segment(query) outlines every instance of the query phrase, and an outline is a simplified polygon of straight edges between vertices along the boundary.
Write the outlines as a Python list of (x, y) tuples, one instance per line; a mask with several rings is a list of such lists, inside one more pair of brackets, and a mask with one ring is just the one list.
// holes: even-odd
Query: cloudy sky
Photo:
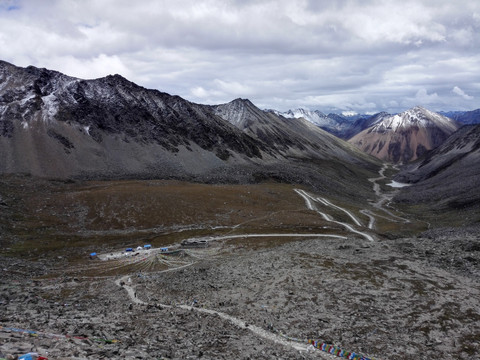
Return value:
[(380, 111), (399, 112), (416, 105), (422, 105), (433, 110), (470, 110), (480, 108), (480, 1), (476, 0), (349, 0), (41, 0), (0, 0), (0, 59), (22, 66), (31, 65), (53, 69), (79, 78), (95, 78), (117, 73), (138, 84), (180, 96), (194, 102), (209, 104), (225, 103), (239, 97), (248, 98), (259, 107), (283, 110), (300, 107), (325, 111), (353, 111), (361, 113), (372, 113)]

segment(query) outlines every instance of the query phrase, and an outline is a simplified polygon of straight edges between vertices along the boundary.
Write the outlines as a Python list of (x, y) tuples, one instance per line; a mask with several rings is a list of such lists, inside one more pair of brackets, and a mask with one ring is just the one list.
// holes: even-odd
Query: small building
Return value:
[(181, 246), (187, 248), (205, 248), (209, 245), (207, 240), (205, 239), (186, 239), (181, 242)]

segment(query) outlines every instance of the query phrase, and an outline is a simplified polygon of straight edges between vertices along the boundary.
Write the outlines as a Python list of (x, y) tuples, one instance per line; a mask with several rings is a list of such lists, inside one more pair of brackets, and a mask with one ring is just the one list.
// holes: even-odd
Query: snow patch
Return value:
[(411, 184), (397, 182), (397, 181), (392, 180), (391, 183), (387, 184), (385, 185), (387, 185), (394, 188), (401, 188), (411, 186)]
[(42, 120), (46, 122), (47, 122), (53, 119), (53, 118), (56, 114), (58, 110), (58, 105), (56, 101), (56, 97), (54, 94), (50, 94), (41, 98), (44, 104), (45, 108), (45, 109), (42, 114)]

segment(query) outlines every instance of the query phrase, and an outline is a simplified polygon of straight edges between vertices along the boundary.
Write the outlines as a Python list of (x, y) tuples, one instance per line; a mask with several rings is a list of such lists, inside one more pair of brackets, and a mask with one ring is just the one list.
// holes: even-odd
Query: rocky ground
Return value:
[[(183, 304), (222, 312), (272, 333), (299, 339), (320, 339), (344, 348), (379, 359), (474, 359), (480, 357), (480, 288), (478, 280), (480, 255), (478, 227), (459, 231), (448, 229), (427, 232), (420, 237), (389, 240), (385, 239), (372, 243), (357, 238), (339, 239), (314, 238), (277, 243), (264, 239), (238, 240), (214, 244), (210, 248), (191, 250), (178, 261), (191, 265), (175, 271), (135, 271), (123, 287), (114, 283), (120, 276), (86, 276), (88, 269), (99, 265), (92, 259), (74, 276), (51, 271), (51, 264), (20, 263), (9, 258), (2, 258), (2, 277), (0, 291), (0, 354), (5, 355), (35, 351), (52, 359), (97, 359), (120, 358), (130, 359), (187, 358), (227, 359), (322, 358), (319, 351), (306, 352), (265, 339), (218, 316), (178, 307)], [(12, 327), (39, 332), (36, 336), (14, 331)], [(102, 265), (107, 269), (119, 264), (107, 261)], [(126, 287), (134, 289), (136, 297), (130, 298)]]
[[(33, 351), (52, 359), (331, 359), (336, 358), (308, 346), (307, 339), (320, 340), (375, 359), (480, 359), (480, 225), (446, 229), (444, 217), (435, 225), (433, 214), (426, 221), (381, 205), (392, 196), (384, 193), (388, 187), (379, 185), (367, 214), (375, 217), (375, 230), (368, 228), (369, 219), (361, 207), (345, 199), (329, 198), (330, 204), (316, 195), (302, 197), (293, 186), (281, 184), (230, 186), (145, 182), (129, 182), (45, 185), (32, 181), (24, 184), (0, 183), (0, 236), (4, 251), (0, 255), (0, 358), (11, 358)], [(207, 248), (187, 249), (174, 256), (152, 251), (115, 259), (107, 255), (147, 242), (158, 248), (186, 238), (217, 237)], [(104, 255), (90, 260), (87, 255), (95, 250)], [(471, 217), (478, 220), (478, 213), (472, 212)], [(371, 182), (386, 181), (383, 176)]]

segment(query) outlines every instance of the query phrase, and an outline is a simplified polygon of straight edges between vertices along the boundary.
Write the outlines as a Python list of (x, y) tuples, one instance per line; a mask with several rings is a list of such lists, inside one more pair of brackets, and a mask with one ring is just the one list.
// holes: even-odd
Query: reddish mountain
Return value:
[(417, 106), (402, 113), (381, 118), (379, 122), (364, 130), (351, 138), (349, 142), (365, 152), (383, 160), (395, 163), (406, 163), (415, 160), (426, 152), (440, 145), (453, 133), (458, 129), (459, 125), (454, 121), (446, 117), (421, 107)]

